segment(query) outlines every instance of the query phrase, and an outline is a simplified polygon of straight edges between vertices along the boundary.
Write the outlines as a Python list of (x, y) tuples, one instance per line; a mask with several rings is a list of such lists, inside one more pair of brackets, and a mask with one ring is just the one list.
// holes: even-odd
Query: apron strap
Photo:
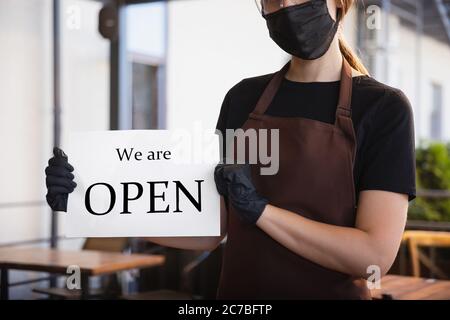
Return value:
[[(344, 57), (343, 62), (341, 76), (340, 94), (336, 114), (336, 123), (339, 116), (351, 118), (351, 108), (352, 86), (352, 69)], [(262, 115), (264, 114), (270, 105), (274, 98), (290, 66), (290, 62), (288, 62), (281, 70), (274, 74), (260, 98), (251, 114)]]
[(288, 70), (290, 65), (290, 60), (281, 70), (274, 74), (272, 78), (261, 96), (258, 101), (255, 108), (252, 113), (259, 115), (263, 115), (273, 100)]
[(341, 116), (347, 117), (351, 118), (351, 111), (352, 85), (353, 80), (352, 75), (352, 69), (351, 67), (345, 58), (343, 58), (343, 63), (341, 75), (340, 93), (336, 113), (336, 120)]
[(356, 158), (356, 136), (353, 125), (352, 116), (351, 100), (352, 96), (352, 84), (353, 86), (352, 68), (344, 57), (341, 78), (340, 94), (336, 112), (335, 126), (341, 129), (349, 140), (353, 142), (351, 145), (351, 149), (352, 163), (354, 165)]

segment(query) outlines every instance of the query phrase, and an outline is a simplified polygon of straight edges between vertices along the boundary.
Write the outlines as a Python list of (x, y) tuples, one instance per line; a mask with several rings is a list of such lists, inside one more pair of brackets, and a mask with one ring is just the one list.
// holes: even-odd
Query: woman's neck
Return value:
[(337, 81), (341, 79), (342, 55), (339, 48), (338, 38), (336, 36), (335, 38), (326, 54), (315, 60), (303, 60), (296, 57), (292, 57), (290, 68), (285, 77), (289, 80), (297, 82), (322, 82)]

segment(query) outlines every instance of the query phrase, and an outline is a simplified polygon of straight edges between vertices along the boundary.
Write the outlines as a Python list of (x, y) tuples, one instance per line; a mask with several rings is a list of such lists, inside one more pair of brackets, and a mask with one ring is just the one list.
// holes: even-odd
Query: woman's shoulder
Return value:
[(273, 73), (243, 79), (233, 86), (227, 93), (222, 105), (217, 124), (217, 129), (222, 130), (225, 128), (238, 128), (243, 124), (254, 107), (257, 101), (273, 75)]
[(412, 149), (414, 144), (414, 113), (410, 102), (405, 93), (400, 89), (380, 82), (371, 77), (366, 76), (359, 79), (356, 88), (353, 103), (353, 108), (358, 110), (356, 112), (359, 123), (359, 128), (366, 127), (367, 136), (367, 141), (374, 143), (377, 141), (384, 141), (377, 144), (396, 145), (399, 150), (404, 147)]
[(354, 95), (355, 103), (367, 106), (371, 105), (374, 106), (373, 111), (374, 113), (395, 116), (403, 115), (412, 116), (412, 107), (410, 101), (404, 91), (399, 88), (383, 83), (370, 76), (360, 76), (355, 77), (354, 86)]
[(253, 96), (258, 94), (260, 95), (269, 82), (272, 77), (273, 77), (274, 73), (269, 73), (271, 74), (267, 74), (246, 78), (243, 79), (237, 83), (227, 92), (230, 97), (240, 97), (249, 95)]

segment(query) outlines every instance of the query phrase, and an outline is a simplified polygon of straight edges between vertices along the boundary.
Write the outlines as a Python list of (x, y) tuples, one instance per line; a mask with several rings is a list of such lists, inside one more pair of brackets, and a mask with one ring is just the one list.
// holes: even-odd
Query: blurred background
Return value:
[[(162, 255), (166, 259), (163, 265), (129, 270), (105, 277), (95, 277), (90, 280), (93, 288), (106, 291), (112, 287), (119, 296), (140, 292), (160, 292), (161, 288), (206, 298), (213, 298), (220, 268), (221, 248), (213, 252), (190, 252), (159, 247), (141, 239), (127, 239), (121, 242), (63, 238), (65, 213), (52, 214), (45, 201), (46, 193), (44, 171), (54, 144), (64, 147), (70, 132), (80, 130), (167, 129), (191, 126), (196, 121), (213, 131), (224, 95), (235, 84), (244, 78), (276, 71), (289, 59), (270, 39), (265, 24), (253, 0), (185, 0), (163, 1), (128, 0), (0, 0), (0, 146), (1, 150), (0, 183), (0, 251), (24, 248), (56, 248), (60, 250), (81, 250), (114, 251), (121, 254), (137, 253)], [(391, 273), (419, 277), (448, 278), (450, 274), (450, 192), (450, 0), (366, 0), (358, 2), (346, 17), (344, 31), (347, 41), (359, 54), (375, 79), (403, 90), (410, 100), (415, 114), (418, 196), (411, 204), (408, 225), (403, 244)], [(10, 285), (9, 295), (11, 299), (66, 298), (65, 292), (45, 291), (49, 288), (64, 287), (64, 280), (45, 272), (10, 270), (5, 282)]]

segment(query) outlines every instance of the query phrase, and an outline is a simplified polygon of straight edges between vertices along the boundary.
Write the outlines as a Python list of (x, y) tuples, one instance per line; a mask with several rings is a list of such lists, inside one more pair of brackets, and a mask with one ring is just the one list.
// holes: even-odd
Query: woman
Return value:
[[(332, 299), (367, 299), (371, 297), (364, 280), (376, 269), (381, 276), (389, 270), (397, 254), (405, 224), (409, 200), (415, 199), (415, 162), (413, 117), (410, 104), (401, 91), (382, 84), (367, 75), (367, 71), (358, 59), (344, 43), (339, 26), (354, 0), (262, 0), (259, 4), (273, 40), (285, 51), (292, 55), (291, 61), (277, 73), (243, 80), (230, 90), (224, 100), (217, 127), (222, 133), (227, 129), (279, 129), (279, 169), (277, 175), (265, 176), (258, 174), (258, 165), (217, 165), (215, 175), (217, 189), (222, 196), (222, 236), (215, 238), (151, 238), (155, 243), (186, 249), (214, 250), (227, 234), (218, 298)], [(75, 186), (70, 166), (62, 155), (55, 155), (47, 169), (48, 201), (55, 208), (64, 207), (67, 195)]]

